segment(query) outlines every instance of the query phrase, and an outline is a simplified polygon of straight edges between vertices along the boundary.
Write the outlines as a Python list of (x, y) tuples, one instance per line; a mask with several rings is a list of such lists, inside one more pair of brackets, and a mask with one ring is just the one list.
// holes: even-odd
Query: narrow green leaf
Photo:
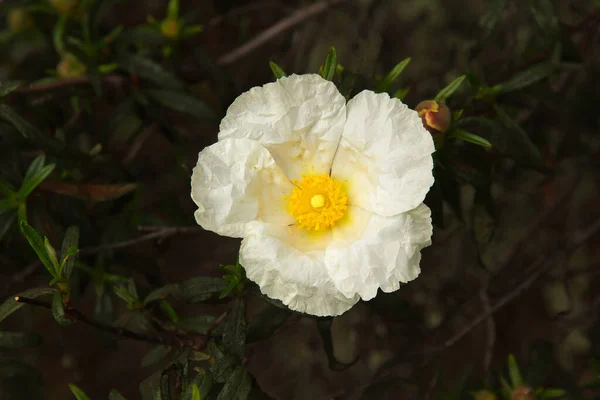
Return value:
[(407, 96), (411, 89), (410, 87), (404, 87), (406, 88), (401, 88), (399, 89), (395, 92), (393, 97), (398, 98), (396, 99), (405, 100), (403, 99)]
[[(213, 379), (212, 372), (205, 370), (201, 370), (199, 374), (194, 378), (190, 386), (188, 386), (181, 396), (180, 400), (190, 400), (194, 399), (195, 394), (199, 399), (206, 399), (209, 394), (212, 387)], [(197, 396), (195, 393), (197, 392)]]
[(56, 51), (60, 56), (66, 53), (64, 41), (64, 37), (66, 26), (68, 19), (68, 13), (62, 13), (55, 24), (53, 30), (53, 41), (54, 47)]
[(509, 129), (514, 137), (513, 143), (520, 148), (520, 153), (524, 155), (521, 157), (524, 161), (526, 160), (532, 165), (538, 167), (543, 167), (544, 164), (538, 148), (531, 140), (529, 136), (506, 112), (503, 108), (496, 104), (494, 104), (494, 108), (496, 111), (498, 118), (505, 127)]
[(57, 323), (62, 326), (67, 326), (72, 325), (74, 321), (69, 317), (65, 310), (64, 304), (62, 300), (62, 295), (59, 293), (54, 293), (51, 304), (51, 311), (52, 315)]
[(541, 393), (541, 398), (545, 399), (562, 397), (566, 395), (567, 394), (565, 390), (561, 389), (551, 388), (546, 388), (548, 389), (543, 389)]
[(508, 369), (512, 387), (515, 388), (520, 386), (523, 385), (523, 380), (517, 363), (513, 355), (511, 353), (508, 357)]
[(167, 11), (167, 18), (175, 20), (178, 19), (179, 15), (179, 0), (170, 0)]
[(251, 389), (251, 381), (250, 377), (243, 367), (237, 367), (226, 382), (221, 391), (217, 397), (217, 400), (246, 400), (249, 396)]
[(0, 97), (4, 97), (6, 96), (17, 89), (21, 86), (21, 83), (17, 81), (0, 81)]
[[(375, 92), (387, 92), (392, 84), (408, 65), (411, 60), (410, 56), (397, 64), (379, 83), (376, 87)], [(406, 91), (403, 97), (409, 92), (405, 89), (400, 89)]]
[(463, 75), (457, 78), (444, 88), (435, 96), (435, 100), (439, 102), (443, 102), (451, 96), (460, 86), (466, 77), (466, 75)]
[(546, 78), (552, 74), (557, 68), (553, 62), (543, 62), (517, 74), (509, 80), (503, 83), (492, 86), (491, 91), (495, 94), (499, 94), (506, 93), (522, 89)]
[(137, 55), (127, 55), (120, 58), (120, 64), (132, 74), (139, 75), (141, 78), (146, 79), (162, 87), (170, 89), (181, 90), (184, 88), (184, 84), (174, 75), (159, 64), (147, 58)]
[(248, 325), (247, 332), (247, 342), (249, 343), (267, 338), (273, 335), (274, 332), (280, 327), (291, 314), (288, 310), (279, 308), (271, 305), (268, 305), (267, 309), (256, 316), (252, 320)]
[(229, 353), (241, 359), (245, 353), (246, 339), (246, 317), (244, 301), (242, 297), (237, 297), (233, 303), (232, 309), (225, 322), (224, 321), (223, 344)]
[(508, 0), (488, 0), (487, 11), (480, 19), (480, 25), (483, 29), (483, 40), (485, 40), (491, 36), (495, 29), (501, 19), (508, 2)]
[(119, 392), (115, 389), (114, 389), (109, 393), (108, 400), (126, 400), (124, 396), (122, 396), (120, 392)]
[(203, 101), (198, 98), (180, 91), (166, 90), (151, 89), (145, 91), (149, 97), (161, 105), (176, 111), (187, 114), (199, 119), (206, 119), (210, 120), (215, 118), (214, 111)]
[(42, 342), (42, 338), (39, 334), (32, 332), (8, 332), (0, 331), (0, 348), (5, 348), (14, 349), (32, 347), (39, 346)]
[(38, 256), (40, 260), (46, 268), (53, 278), (57, 278), (56, 271), (56, 267), (53, 260), (47, 251), (44, 241), (36, 231), (24, 221), (21, 221), (21, 232)]
[(78, 257), (79, 233), (79, 228), (76, 226), (70, 226), (67, 230), (64, 237), (61, 249), (61, 255), (62, 271), (68, 283), (69, 282), (72, 274), (73, 269)]
[(172, 348), (162, 345), (158, 345), (152, 349), (145, 355), (141, 361), (141, 367), (148, 367), (153, 365), (159, 362), (165, 358), (170, 352)]
[(203, 25), (197, 24), (198, 25), (194, 25), (184, 26), (184, 27), (181, 34), (181, 37), (186, 38), (197, 34), (203, 31), (204, 29)]
[(237, 361), (235, 356), (229, 354), (217, 359), (216, 359), (215, 363), (210, 366), (210, 370), (213, 375), (214, 382), (223, 383), (228, 379), (232, 373), (235, 366), (236, 361)]
[(191, 303), (201, 302), (218, 295), (221, 291), (227, 287), (227, 282), (223, 279), (211, 277), (197, 277), (180, 283), (179, 286), (183, 299)]
[(152, 302), (165, 299), (170, 296), (172, 296), (175, 298), (179, 298), (183, 296), (183, 294), (178, 284), (168, 284), (160, 288), (154, 290), (148, 294), (144, 300), (144, 306)]
[(179, 318), (176, 312), (169, 302), (168, 302), (164, 300), (159, 303), (161, 310), (165, 313), (172, 323), (177, 323), (179, 319)]
[(46, 295), (51, 295), (56, 293), (56, 289), (52, 288), (33, 288), (24, 291), (18, 294), (13, 297), (7, 299), (0, 307), (0, 322), (1, 322), (10, 315), (25, 305), (26, 304), (18, 302), (14, 299), (20, 296), (20, 297), (31, 298), (35, 298)]
[(82, 389), (77, 386), (73, 384), (69, 384), (69, 387), (71, 391), (76, 398), (78, 400), (90, 400), (90, 399), (85, 393)]
[(47, 237), (44, 237), (44, 246), (48, 255), (50, 258), (54, 266), (55, 276), (59, 278), (60, 280), (61, 276), (61, 271), (58, 262), (56, 251), (54, 247), (52, 246)]
[(490, 148), (492, 147), (492, 144), (487, 140), (477, 135), (460, 128), (453, 128), (449, 136), (458, 139), (478, 145), (483, 147)]
[(5, 120), (14, 126), (17, 130), (20, 133), (27, 139), (38, 147), (53, 153), (62, 153), (64, 150), (64, 144), (53, 138), (40, 132), (40, 131), (16, 113), (6, 105), (0, 104), (0, 120)]
[(272, 61), (270, 61), (269, 65), (276, 79), (278, 79), (287, 76), (287, 74), (279, 65)]
[(338, 371), (342, 371), (348, 369), (358, 361), (358, 358), (352, 362), (348, 364), (341, 363), (335, 358), (334, 351), (331, 329), (333, 321), (333, 318), (317, 318), (317, 326), (323, 342), (323, 347), (329, 362), (329, 366), (331, 370)]
[(55, 167), (54, 163), (43, 167), (39, 170), (33, 175), (25, 178), (23, 184), (18, 193), (18, 198), (25, 199), (34, 190), (51, 174)]
[(323, 72), (322, 77), (330, 81), (333, 80), (337, 66), (337, 53), (334, 47), (331, 47), (328, 54), (326, 61), (323, 68)]

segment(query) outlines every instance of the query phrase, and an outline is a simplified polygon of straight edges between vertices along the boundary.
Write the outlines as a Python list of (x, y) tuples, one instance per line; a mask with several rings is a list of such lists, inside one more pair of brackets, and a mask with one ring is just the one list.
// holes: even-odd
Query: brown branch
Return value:
[(268, 42), (272, 40), (286, 31), (304, 22), (321, 14), (335, 6), (341, 5), (349, 0), (323, 0), (297, 11), (287, 18), (281, 20), (241, 46), (224, 55), (217, 60), (217, 64), (224, 66), (232, 64)]
[(231, 311), (231, 309), (229, 309), (220, 315), (215, 321), (207, 330), (206, 335), (206, 337), (210, 337), (213, 331), (217, 329), (218, 327), (229, 314)]
[[(90, 84), (90, 80), (88, 76), (82, 76), (80, 77), (62, 79), (46, 83), (37, 84), (25, 87), (20, 87), (11, 93), (18, 94), (27, 94), (44, 92), (70, 86)], [(121, 86), (128, 81), (125, 77), (118, 75), (106, 75), (102, 77), (102, 82), (115, 86)]]
[(251, 4), (241, 7), (235, 8), (231, 10), (224, 15), (219, 15), (212, 18), (208, 22), (207, 26), (212, 27), (218, 26), (219, 24), (223, 23), (226, 19), (245, 14), (250, 12), (257, 11), (261, 11), (267, 8), (273, 8), (282, 9), (287, 12), (291, 12), (293, 9), (289, 7), (283, 6), (280, 3), (271, 1), (266, 1), (258, 3)]
[[(123, 328), (119, 328), (90, 319), (82, 313), (76, 309), (67, 307), (64, 312), (75, 321), (79, 321), (95, 328), (101, 331), (109, 333), (119, 337), (160, 345), (164, 345), (169, 347), (188, 348), (195, 350), (202, 350), (206, 346), (208, 339), (208, 335), (196, 335), (197, 341), (190, 339), (178, 337), (173, 337), (151, 336), (142, 334)], [(22, 303), (44, 308), (51, 310), (51, 304), (35, 299), (28, 298), (20, 296), (16, 296), (15, 301)]]

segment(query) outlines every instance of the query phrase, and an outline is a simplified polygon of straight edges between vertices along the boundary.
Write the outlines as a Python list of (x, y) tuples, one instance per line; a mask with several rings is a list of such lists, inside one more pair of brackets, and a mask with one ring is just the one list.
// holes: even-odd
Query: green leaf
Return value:
[(212, 372), (213, 376), (215, 382), (222, 383), (226, 381), (231, 375), (235, 366), (236, 361), (236, 357), (232, 355), (228, 354), (216, 360), (214, 364), (210, 366), (210, 371)]
[(171, 352), (171, 348), (163, 345), (158, 345), (152, 349), (145, 355), (141, 361), (141, 367), (148, 367), (153, 365), (159, 362), (165, 358)]
[(206, 119), (210, 120), (215, 118), (214, 111), (204, 102), (198, 98), (180, 91), (151, 89), (145, 91), (149, 97), (161, 105), (176, 111), (187, 114), (199, 119)]
[(358, 356), (355, 360), (348, 364), (341, 363), (335, 358), (334, 351), (331, 329), (333, 321), (333, 318), (317, 318), (317, 326), (323, 342), (323, 346), (329, 362), (329, 369), (336, 371), (342, 371), (347, 369), (354, 365), (358, 360)]
[(90, 400), (90, 398), (86, 395), (84, 391), (77, 386), (73, 384), (69, 384), (69, 387), (71, 391), (76, 398), (78, 400)]
[(138, 55), (125, 55), (120, 58), (120, 64), (132, 74), (138, 75), (142, 78), (150, 81), (164, 88), (179, 90), (184, 90), (184, 85), (177, 77), (157, 63), (151, 60)]
[(520, 147), (520, 151), (523, 155), (521, 160), (529, 162), (532, 165), (538, 167), (543, 167), (544, 165), (539, 149), (536, 146), (531, 140), (529, 136), (506, 112), (503, 108), (496, 104), (494, 104), (494, 108), (496, 111), (499, 119), (505, 127), (509, 129), (514, 137), (513, 144)]
[(488, 0), (487, 11), (481, 18), (479, 23), (483, 30), (483, 40), (485, 40), (491, 36), (503, 15), (508, 2), (508, 0)]
[(60, 268), (58, 262), (56, 251), (54, 247), (52, 246), (47, 237), (44, 237), (44, 246), (48, 255), (52, 261), (56, 273), (56, 277), (61, 278), (60, 271), (61, 273)]
[(62, 326), (68, 326), (73, 324), (74, 320), (70, 318), (66, 312), (64, 303), (63, 302), (61, 293), (55, 293), (52, 298), (51, 307), (51, 311), (52, 315), (57, 323)]
[(246, 400), (249, 396), (251, 389), (252, 382), (250, 377), (243, 367), (237, 367), (226, 382), (221, 391), (217, 397), (217, 400)]
[(46, 295), (51, 295), (56, 293), (56, 289), (52, 288), (33, 288), (24, 291), (6, 300), (0, 307), (0, 322), (1, 322), (10, 315), (25, 305), (25, 303), (16, 302), (15, 298), (19, 297), (30, 298), (35, 298)]
[(109, 393), (108, 400), (126, 400), (124, 396), (123, 396), (115, 389), (114, 389)]
[(68, 19), (68, 14), (63, 12), (59, 17), (53, 29), (53, 41), (54, 47), (56, 51), (60, 56), (66, 53), (64, 41), (64, 37), (66, 26)]
[(463, 75), (457, 78), (444, 88), (436, 95), (434, 99), (439, 102), (445, 102), (460, 86), (466, 77), (466, 75)]
[(241, 359), (245, 353), (246, 339), (246, 317), (244, 301), (242, 297), (237, 297), (234, 301), (231, 311), (224, 323), (223, 344), (229, 354), (231, 354)]
[(511, 382), (511, 387), (514, 388), (518, 387), (522, 385), (523, 385), (523, 380), (517, 363), (513, 355), (511, 353), (508, 357), (508, 369)]
[(564, 389), (548, 388), (547, 389), (543, 389), (540, 394), (540, 397), (543, 399), (556, 398), (565, 396), (567, 394)]
[(168, 284), (160, 288), (154, 290), (149, 293), (144, 300), (144, 306), (152, 302), (165, 299), (169, 296), (173, 296), (175, 298), (180, 298), (184, 295), (178, 284)]
[(487, 140), (477, 135), (460, 128), (453, 128), (449, 136), (453, 138), (459, 139), (476, 145), (488, 148), (492, 147), (492, 144)]
[(498, 84), (490, 88), (493, 94), (502, 94), (522, 89), (546, 78), (552, 74), (553, 72), (557, 70), (557, 66), (552, 62), (543, 62), (528, 69), (520, 72), (504, 83)]
[(41, 155), (34, 160), (29, 167), (24, 177), (22, 185), (17, 194), (19, 198), (24, 199), (38, 186), (40, 185), (55, 168), (54, 164), (45, 165), (45, 156)]
[(180, 400), (190, 400), (194, 399), (194, 393), (198, 393), (197, 395), (199, 399), (206, 399), (209, 394), (212, 387), (213, 381), (213, 377), (211, 372), (206, 370), (201, 370), (199, 374), (195, 377), (192, 383), (183, 393)]
[(224, 289), (227, 287), (227, 282), (220, 278), (208, 277), (197, 277), (180, 283), (179, 286), (183, 299), (191, 303), (195, 303), (204, 301), (219, 294)]
[(179, 318), (176, 312), (169, 302), (168, 302), (164, 300), (159, 303), (160, 308), (166, 315), (170, 320), (173, 323), (177, 323), (179, 319)]
[(47, 251), (44, 241), (34, 229), (24, 221), (21, 221), (21, 232), (38, 256), (43, 265), (44, 265), (53, 278), (57, 278), (56, 271), (57, 265), (55, 265), (54, 261)]
[(270, 337), (286, 320), (291, 314), (289, 310), (284, 309), (270, 305), (268, 305), (266, 310), (254, 317), (248, 325), (246, 336), (247, 343), (250, 343)]
[[(213, 325), (216, 319), (214, 316), (208, 315), (203, 316), (197, 316), (185, 318), (180, 318), (176, 325), (179, 328), (183, 330), (201, 334), (206, 334), (208, 329)], [(212, 334), (216, 336), (219, 330), (222, 335), (223, 325), (222, 323)]]
[(337, 65), (337, 53), (334, 47), (331, 47), (330, 49), (325, 63), (323, 69), (322, 77), (327, 80), (332, 81), (336, 71)]
[(32, 332), (10, 332), (0, 331), (0, 348), (5, 348), (14, 349), (32, 347), (39, 346), (42, 342), (42, 338), (39, 334)]
[(76, 226), (70, 226), (67, 230), (64, 237), (61, 249), (61, 261), (62, 265), (61, 270), (68, 283), (70, 281), (73, 269), (76, 262), (78, 256), (79, 234), (79, 228)]
[(279, 79), (283, 77), (287, 76), (287, 74), (279, 65), (272, 61), (270, 61), (269, 65), (276, 79)]
[[(380, 82), (376, 85), (375, 92), (379, 93), (388, 91), (392, 84), (408, 65), (411, 60), (410, 56), (397, 64)], [(399, 89), (401, 90), (395, 94), (403, 94), (402, 98), (407, 94), (409, 89)]]
[(395, 92), (393, 97), (398, 99), (403, 100), (407, 96), (411, 89), (410, 87), (404, 87), (406, 88), (401, 88), (399, 89)]
[(36, 146), (52, 153), (62, 153), (64, 150), (64, 144), (53, 138), (44, 134), (12, 110), (12, 109), (5, 105), (0, 105), (0, 120), (5, 120), (14, 126), (17, 130), (20, 133), (27, 139)]
[(179, 0), (170, 0), (167, 10), (167, 18), (176, 20), (179, 16)]
[(0, 81), (0, 97), (4, 97), (6, 96), (17, 89), (22, 85), (20, 82), (16, 81)]

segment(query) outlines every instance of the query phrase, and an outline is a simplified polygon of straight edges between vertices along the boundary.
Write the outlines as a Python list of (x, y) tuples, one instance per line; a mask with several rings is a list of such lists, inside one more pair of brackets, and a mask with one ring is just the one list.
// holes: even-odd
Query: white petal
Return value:
[(431, 244), (432, 226), (429, 208), (422, 203), (414, 210), (391, 217), (383, 217), (352, 206), (349, 211), (350, 220), (334, 228), (333, 238), (326, 251), (325, 264), (337, 288), (347, 296), (357, 293), (364, 300), (369, 300), (375, 297), (379, 288), (386, 293), (399, 289), (399, 282), (407, 282), (416, 278), (420, 272), (421, 249)]
[(240, 251), (240, 263), (244, 266), (248, 278), (257, 283), (264, 295), (281, 301), (292, 310), (319, 316), (332, 316), (339, 315), (351, 308), (360, 299), (354, 294), (345, 296), (337, 290), (327, 272), (324, 262), (324, 250), (330, 237), (312, 237), (305, 231), (293, 226), (287, 227), (277, 226), (260, 223), (251, 223), (249, 230), (251, 234), (243, 239)]
[(338, 151), (335, 157), (332, 169), (332, 177), (347, 182), (349, 203), (383, 216), (392, 216), (415, 208), (423, 201), (434, 180), (432, 172), (433, 164), (431, 155), (435, 150), (431, 135), (424, 129), (418, 114), (396, 99), (392, 99), (386, 94), (376, 94), (370, 91), (363, 91), (347, 103), (347, 119)]
[(191, 195), (198, 208), (195, 214), (197, 223), (205, 229), (213, 231), (223, 236), (243, 237), (248, 223), (254, 221), (262, 221), (268, 223), (287, 225), (294, 223), (295, 219), (285, 210), (285, 202), (283, 198), (291, 193), (294, 187), (277, 165), (268, 150), (255, 141), (244, 139), (227, 139), (216, 143), (202, 150), (199, 155), (197, 164), (193, 171), (191, 182)]
[(260, 87), (256, 87), (238, 97), (229, 108), (220, 126), (219, 140), (233, 137), (257, 140), (269, 150), (286, 175), (291, 179), (300, 179), (301, 173), (329, 173), (334, 154), (341, 134), (346, 116), (345, 100), (333, 83), (324, 79), (318, 75), (292, 75)]

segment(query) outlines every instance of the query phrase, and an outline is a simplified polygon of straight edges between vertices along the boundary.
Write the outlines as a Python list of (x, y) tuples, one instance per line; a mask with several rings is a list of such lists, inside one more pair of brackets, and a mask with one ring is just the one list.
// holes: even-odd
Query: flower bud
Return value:
[(179, 36), (181, 25), (179, 21), (175, 19), (168, 18), (161, 22), (160, 29), (163, 36), (169, 39), (175, 39)]
[(21, 33), (31, 28), (33, 24), (33, 20), (31, 16), (27, 10), (22, 8), (16, 8), (9, 11), (7, 18), (7, 24), (10, 31), (14, 33)]
[(438, 102), (434, 100), (426, 100), (421, 102), (416, 106), (415, 111), (417, 111), (423, 122), (425, 128), (432, 133), (435, 142), (442, 138), (442, 133), (448, 129), (451, 123), (451, 114), (449, 108), (443, 103)]
[(57, 73), (59, 77), (64, 78), (72, 78), (82, 76), (86, 70), (86, 66), (78, 59), (74, 55), (70, 54), (65, 54), (57, 66)]
[(77, 6), (78, 4), (78, 0), (49, 0), (52, 6), (56, 9), (61, 13), (69, 13), (73, 11)]
[(534, 390), (524, 385), (514, 389), (511, 394), (511, 400), (535, 400), (535, 395)]
[(494, 393), (491, 392), (487, 390), (480, 390), (474, 393), (473, 394), (474, 400), (495, 400), (497, 399)]

